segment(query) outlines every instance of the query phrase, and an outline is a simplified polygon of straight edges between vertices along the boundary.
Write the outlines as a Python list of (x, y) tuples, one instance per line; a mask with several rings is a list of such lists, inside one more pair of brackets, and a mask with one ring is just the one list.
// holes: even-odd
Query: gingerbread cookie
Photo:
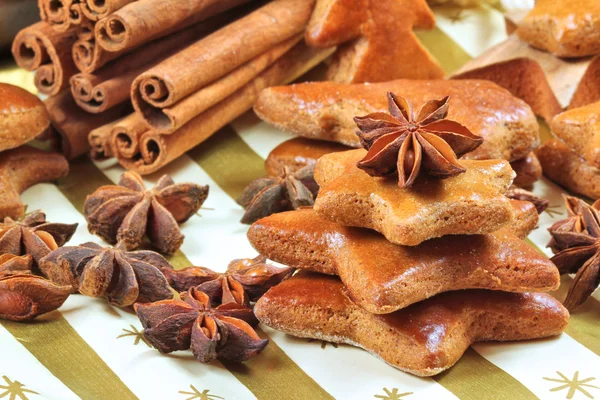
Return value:
[(600, 2), (593, 0), (562, 1), (552, 0), (537, 0), (534, 8), (519, 25), (517, 31), (520, 38), (534, 47), (544, 50), (559, 57), (572, 58), (600, 54)]
[(569, 110), (558, 115), (552, 120), (552, 132), (566, 144), (571, 150), (584, 159), (586, 163), (600, 169), (600, 101), (586, 106)]
[(539, 219), (539, 215), (535, 204), (529, 201), (515, 200), (511, 199), (510, 202), (513, 209), (513, 218), (503, 229), (511, 232), (516, 236), (522, 239), (526, 238), (538, 225)]
[(270, 289), (257, 303), (254, 309), (256, 316), (263, 324), (292, 335), (354, 345), (363, 348), (394, 367), (419, 376), (433, 376), (449, 368), (456, 363), (471, 344), (480, 341), (503, 341), (524, 340), (558, 335), (565, 330), (570, 314), (558, 301), (548, 294), (530, 293), (512, 293), (478, 290), (448, 292), (387, 315), (373, 315), (355, 305), (346, 295), (341, 281), (336, 277), (313, 273), (299, 273), (290, 279)]
[(530, 188), (536, 181), (540, 179), (543, 173), (543, 170), (539, 161), (534, 152), (530, 152), (525, 158), (511, 162), (511, 168), (515, 171), (516, 175), (513, 184), (522, 188)]
[(369, 312), (379, 314), (392, 312), (446, 291), (477, 288), (515, 292), (536, 291), (547, 291), (557, 289), (559, 284), (559, 274), (557, 269), (550, 261), (507, 230), (502, 230), (492, 234), (475, 236), (455, 235), (430, 240), (414, 247), (396, 245), (389, 242), (381, 235), (371, 230), (345, 227), (320, 218), (310, 208), (272, 215), (256, 222), (248, 232), (249, 241), (259, 253), (268, 258), (290, 266), (328, 274), (339, 275), (353, 301)]
[(503, 159), (514, 161), (525, 157), (539, 145), (539, 127), (535, 115), (527, 104), (513, 96), (506, 90), (489, 81), (461, 80), (435, 80), (429, 81), (397, 80), (384, 83), (347, 85), (331, 82), (316, 82), (269, 88), (262, 91), (254, 108), (260, 118), (282, 130), (310, 138), (333, 141), (353, 147), (361, 147), (358, 137), (355, 133), (357, 128), (353, 118), (376, 112), (388, 112), (386, 92), (391, 92), (403, 97), (415, 105), (422, 105), (428, 100), (450, 96), (448, 118), (465, 125), (470, 131), (483, 137), (485, 143), (464, 157), (470, 159)]
[(457, 234), (482, 234), (496, 231), (512, 219), (512, 209), (510, 202), (504, 195), (515, 175), (506, 160), (462, 160), (460, 164), (466, 168), (466, 172), (446, 179), (438, 179), (425, 175), (419, 176), (410, 188), (399, 188), (395, 179), (373, 178), (355, 165), (367, 154), (365, 150), (359, 149), (322, 156), (315, 166), (315, 179), (321, 188), (314, 205), (316, 213), (322, 217), (344, 225), (369, 228), (380, 232), (390, 241), (397, 244), (413, 246), (432, 238)]

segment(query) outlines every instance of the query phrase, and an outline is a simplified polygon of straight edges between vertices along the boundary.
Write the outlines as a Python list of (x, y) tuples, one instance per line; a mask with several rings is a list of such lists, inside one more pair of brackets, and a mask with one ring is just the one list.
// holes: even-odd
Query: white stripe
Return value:
[(262, 121), (251, 111), (236, 120), (231, 124), (242, 140), (263, 159), (266, 159), (269, 153), (279, 144), (294, 137), (294, 135), (287, 133), (273, 127)]

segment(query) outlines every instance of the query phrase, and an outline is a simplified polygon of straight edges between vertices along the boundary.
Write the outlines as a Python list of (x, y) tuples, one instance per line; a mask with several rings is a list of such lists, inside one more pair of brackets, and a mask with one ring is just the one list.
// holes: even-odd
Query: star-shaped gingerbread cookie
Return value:
[(414, 247), (396, 245), (389, 242), (381, 235), (371, 230), (345, 227), (318, 217), (310, 208), (295, 211), (271, 215), (256, 222), (248, 232), (249, 241), (259, 253), (275, 261), (294, 267), (339, 276), (347, 288), (349, 297), (368, 312), (379, 314), (389, 313), (426, 299), (442, 292), (464, 289), (488, 289), (512, 292), (547, 291), (558, 289), (560, 276), (555, 265), (506, 229), (491, 234), (471, 236), (455, 235), (431, 240)]
[(413, 28), (432, 29), (435, 25), (435, 19), (425, 0), (318, 0), (306, 33), (306, 40), (309, 45), (322, 48), (339, 46), (334, 56), (328, 72), (328, 80), (351, 83), (360, 82), (382, 82), (400, 78), (417, 79), (434, 79), (443, 77), (444, 73), (440, 65), (421, 43), (413, 32)]
[(559, 138), (573, 151), (581, 157), (590, 165), (600, 169), (600, 101), (586, 106), (569, 110), (557, 115), (552, 122), (552, 132)]
[(496, 231), (512, 219), (512, 209), (510, 202), (504, 195), (515, 175), (508, 162), (503, 160), (460, 160), (461, 165), (466, 168), (466, 172), (446, 179), (438, 179), (422, 174), (410, 188), (399, 188), (395, 179), (371, 177), (355, 165), (366, 155), (366, 150), (359, 149), (329, 154), (320, 158), (315, 167), (315, 178), (321, 189), (315, 203), (315, 212), (322, 217), (344, 225), (374, 229), (382, 234), (393, 243), (410, 246), (417, 245), (428, 239), (454, 234), (483, 234)]
[(272, 288), (258, 301), (254, 309), (257, 318), (264, 324), (281, 331), (297, 336), (349, 344), (363, 348), (396, 368), (420, 376), (430, 376), (438, 374), (454, 365), (472, 343), (480, 341), (502, 341), (523, 340), (553, 336), (562, 333), (568, 323), (569, 313), (558, 301), (549, 295), (536, 293), (512, 293), (478, 290), (448, 292), (387, 315), (370, 314), (354, 304), (345, 294), (341, 281), (336, 277), (303, 272)]

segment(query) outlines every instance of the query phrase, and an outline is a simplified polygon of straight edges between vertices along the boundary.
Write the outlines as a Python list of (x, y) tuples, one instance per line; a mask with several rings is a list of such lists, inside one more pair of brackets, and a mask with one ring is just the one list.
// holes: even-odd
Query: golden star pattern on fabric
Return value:
[(135, 338), (134, 342), (133, 344), (137, 346), (140, 342), (140, 341), (147, 345), (145, 346), (151, 347), (147, 340), (146, 339), (143, 335), (143, 331), (139, 331), (135, 326), (131, 325), (130, 326), (131, 329), (127, 329), (125, 328), (121, 330), (126, 333), (124, 333), (116, 337), (118, 339), (126, 337), (131, 337)]
[(13, 381), (6, 376), (2, 376), (6, 384), (4, 385), (0, 384), (0, 390), (4, 390), (0, 394), (0, 398), (7, 398), (7, 400), (28, 400), (27, 394), (32, 394), (39, 395), (39, 393), (29, 389), (26, 389), (24, 384), (23, 384), (18, 381)]
[(189, 395), (191, 395), (191, 397), (187, 397), (186, 400), (207, 400), (224, 399), (224, 398), (216, 395), (210, 394), (209, 395), (210, 390), (206, 390), (206, 389), (201, 392), (193, 385), (190, 385), (190, 387), (191, 391), (179, 391), (180, 394)]
[(543, 377), (544, 380), (558, 383), (562, 385), (550, 389), (551, 392), (557, 392), (567, 390), (566, 397), (567, 400), (573, 399), (578, 390), (589, 399), (596, 399), (587, 389), (600, 389), (600, 387), (587, 383), (595, 380), (595, 377), (590, 377), (579, 380), (579, 371), (575, 371), (572, 379), (570, 379), (562, 373), (558, 371), (555, 372), (560, 376), (560, 379), (554, 378)]
[(398, 393), (400, 391), (396, 388), (392, 388), (394, 389), (390, 390), (386, 388), (381, 389), (383, 390), (385, 394), (383, 395), (374, 395), (375, 398), (383, 400), (399, 400), (413, 394), (413, 392)]

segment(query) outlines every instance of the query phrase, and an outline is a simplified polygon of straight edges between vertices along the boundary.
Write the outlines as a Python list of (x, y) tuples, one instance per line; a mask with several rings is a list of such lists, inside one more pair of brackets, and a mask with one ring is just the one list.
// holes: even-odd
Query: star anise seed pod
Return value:
[(171, 265), (160, 254), (150, 251), (138, 251), (128, 252), (123, 246), (119, 245), (115, 248), (103, 247), (93, 243), (85, 243), (79, 246), (72, 246), (60, 248), (52, 252), (42, 259), (40, 263), (40, 268), (45, 275), (54, 282), (65, 285), (70, 285), (82, 294), (93, 297), (105, 297), (110, 304), (121, 307), (127, 307), (136, 302), (150, 302), (172, 298), (173, 294), (161, 270), (172, 269)]
[[(567, 212), (567, 218), (556, 222), (549, 228), (550, 231), (559, 232), (583, 232), (585, 229), (582, 217), (582, 209), (580, 205), (585, 203), (579, 198), (572, 196), (563, 195)], [(562, 250), (552, 237), (547, 246), (552, 249), (555, 254)], [(600, 200), (595, 203), (591, 206), (597, 210), (600, 210)]]
[(16, 255), (21, 255), (30, 254), (36, 263), (51, 251), (62, 246), (71, 239), (78, 225), (77, 223), (73, 224), (51, 223), (46, 221), (46, 217), (44, 213), (40, 211), (34, 211), (26, 216), (20, 221), (15, 221), (8, 217), (0, 225), (0, 254), (8, 253)]
[[(8, 271), (0, 272), (0, 319), (6, 319), (14, 321), (27, 321), (35, 319), (38, 316), (57, 309), (61, 306), (70, 294), (71, 290), (71, 286), (61, 286), (39, 276), (33, 275), (28, 270), (12, 269), (13, 267), (22, 268), (23, 257), (31, 263), (31, 258), (28, 256), (18, 257), (14, 256), (9, 260), (5, 260), (4, 264), (0, 259), (0, 269), (6, 267), (11, 269)], [(17, 261), (17, 264), (6, 266), (7, 262)]]
[(174, 351), (190, 349), (197, 359), (201, 362), (206, 363), (216, 359), (238, 362), (244, 361), (260, 353), (268, 345), (268, 340), (260, 338), (249, 323), (256, 322), (253, 312), (249, 309), (234, 303), (225, 304), (215, 308), (211, 308), (209, 296), (193, 287), (189, 291), (181, 293), (181, 300), (169, 300), (146, 304), (135, 303), (134, 307), (144, 329), (144, 335), (149, 342), (162, 353), (169, 353)]
[(353, 118), (359, 129), (357, 133), (364, 148), (368, 150), (367, 155), (356, 165), (372, 176), (384, 177), (397, 175), (400, 188), (410, 187), (422, 169), (432, 176), (445, 178), (465, 172), (465, 168), (458, 162), (458, 157), (473, 150), (483, 143), (483, 138), (473, 133), (466, 127), (455, 121), (446, 119), (449, 106), (449, 96), (439, 100), (429, 100), (415, 113), (410, 102), (388, 91), (388, 105), (390, 114), (379, 112)]
[(175, 184), (169, 175), (162, 176), (154, 188), (150, 190), (146, 190), (142, 179), (137, 173), (129, 171), (124, 173), (121, 177), (118, 185), (103, 186), (87, 197), (84, 206), (84, 212), (90, 233), (96, 234), (112, 244), (122, 242), (130, 251), (139, 248), (146, 234), (158, 251), (168, 254), (173, 254), (178, 250), (183, 242), (184, 237), (179, 228), (179, 224), (185, 222), (198, 211), (208, 196), (209, 187), (190, 183)]
[(258, 300), (267, 290), (288, 278), (294, 273), (295, 269), (290, 267), (279, 268), (267, 263), (265, 257), (260, 256), (254, 259), (241, 259), (233, 260), (225, 273), (218, 273), (204, 267), (191, 267), (179, 270), (167, 270), (163, 271), (169, 283), (175, 290), (182, 292), (194, 287), (208, 295), (213, 306), (234, 302), (241, 305), (247, 305)]
[(259, 219), (275, 213), (297, 209), (304, 206), (312, 206), (319, 189), (314, 179), (314, 165), (309, 165), (295, 172), (291, 172), (289, 168), (285, 167), (281, 175), (277, 177), (260, 178), (250, 183), (245, 189), (237, 202), (246, 209), (246, 212), (240, 221), (245, 224), (251, 224)]
[(532, 192), (512, 185), (504, 195), (509, 198), (514, 200), (527, 201), (533, 203), (537, 211), (539, 215), (548, 208), (550, 202), (546, 199), (544, 199), (536, 195)]
[(579, 199), (576, 204), (570, 198), (571, 206), (568, 213), (579, 213), (568, 217), (570, 221), (558, 226), (554, 230), (554, 225), (549, 230), (553, 240), (552, 247), (558, 251), (550, 260), (558, 267), (561, 274), (567, 274), (576, 273), (575, 277), (564, 302), (565, 307), (570, 310), (574, 310), (590, 297), (600, 284), (600, 216), (598, 210)]
[(0, 276), (4, 275), (25, 273), (31, 270), (32, 266), (32, 256), (30, 255), (17, 256), (13, 254), (2, 254), (0, 257)]

